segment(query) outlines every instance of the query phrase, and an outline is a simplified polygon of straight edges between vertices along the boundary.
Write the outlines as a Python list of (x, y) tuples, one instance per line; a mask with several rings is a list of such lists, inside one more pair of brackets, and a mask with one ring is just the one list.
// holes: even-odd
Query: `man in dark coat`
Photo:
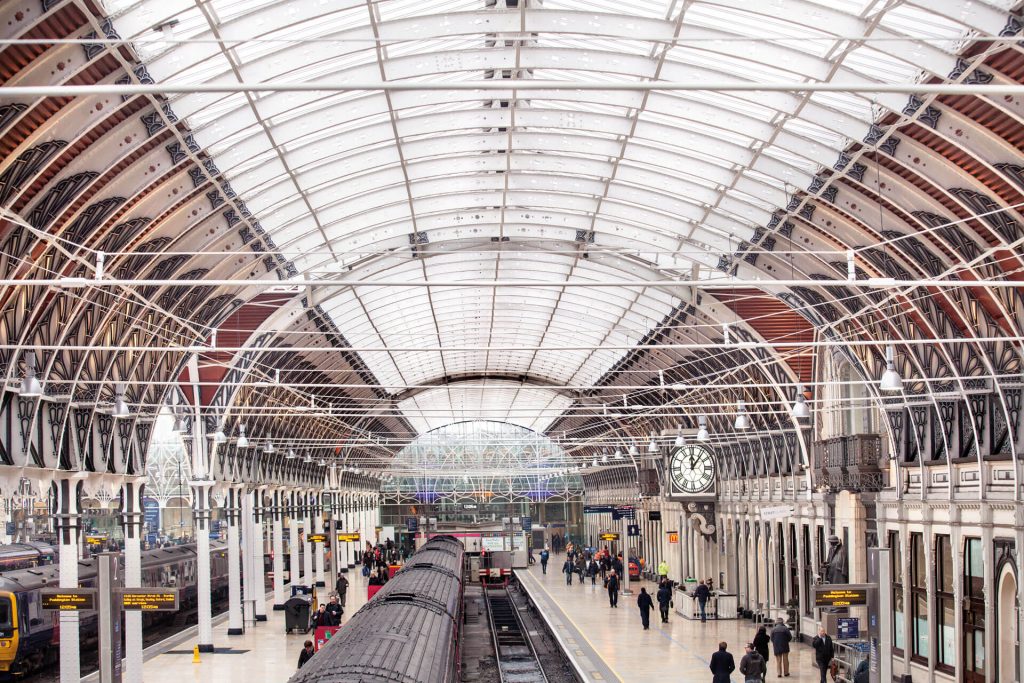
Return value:
[(761, 655), (755, 648), (753, 643), (746, 645), (745, 652), (747, 653), (741, 659), (739, 667), (740, 673), (743, 674), (745, 683), (762, 683), (764, 675), (767, 669), (767, 664)]
[(567, 558), (563, 565), (562, 571), (566, 576), (566, 585), (572, 585), (572, 578), (574, 570), (574, 566), (571, 559)]
[(662, 582), (658, 590), (657, 595), (662, 623), (668, 623), (669, 610), (672, 599), (672, 586), (667, 580)]
[(790, 676), (789, 665), (790, 642), (792, 641), (792, 633), (780, 616), (770, 634), (771, 642), (773, 651), (777, 664), (777, 673), (779, 677)]
[(637, 599), (637, 604), (640, 611), (642, 623), (644, 630), (649, 630), (650, 616), (650, 611), (653, 607), (653, 601), (650, 595), (646, 592), (646, 588), (642, 587), (639, 595)]
[(826, 677), (831, 661), (834, 657), (835, 652), (834, 645), (832, 640), (823, 627), (819, 627), (818, 635), (812, 641), (812, 646), (815, 651), (815, 660), (820, 672), (820, 683), (826, 683)]
[(613, 570), (609, 574), (607, 579), (606, 586), (609, 597), (610, 607), (617, 608), (617, 604), (619, 587), (619, 582), (617, 573)]
[(706, 622), (706, 605), (710, 595), (710, 589), (704, 582), (700, 582), (694, 591), (694, 596), (698, 602), (701, 620), (702, 622)]
[(339, 597), (339, 601), (342, 606), (346, 603), (346, 596), (349, 583), (347, 578), (344, 574), (340, 574), (335, 587)]
[(298, 661), (298, 668), (300, 668), (314, 655), (313, 642), (310, 640), (306, 640), (303, 649), (300, 653)]
[(730, 683), (731, 680), (730, 675), (735, 669), (735, 662), (732, 654), (727, 651), (727, 643), (723, 641), (719, 643), (719, 650), (713, 654), (710, 661), (710, 669), (713, 674), (713, 678), (712, 683)]

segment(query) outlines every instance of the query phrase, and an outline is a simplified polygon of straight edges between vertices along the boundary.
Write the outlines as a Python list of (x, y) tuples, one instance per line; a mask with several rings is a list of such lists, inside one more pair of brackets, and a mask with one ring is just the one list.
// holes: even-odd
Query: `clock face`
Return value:
[(715, 480), (716, 471), (714, 455), (709, 449), (699, 445), (688, 444), (681, 447), (672, 454), (670, 465), (670, 477), (676, 491), (687, 494), (693, 494), (705, 492), (712, 488)]

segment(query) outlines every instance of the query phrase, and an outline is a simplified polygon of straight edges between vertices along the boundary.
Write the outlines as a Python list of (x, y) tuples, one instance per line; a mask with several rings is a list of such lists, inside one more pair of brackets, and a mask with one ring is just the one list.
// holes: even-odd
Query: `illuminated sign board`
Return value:
[(360, 535), (357, 533), (339, 533), (336, 539), (340, 542), (358, 542), (360, 539)]
[(117, 590), (121, 597), (121, 605), (124, 610), (133, 611), (178, 611), (178, 590), (162, 588), (143, 588), (135, 589), (127, 588)]
[(85, 538), (86, 543), (89, 545), (100, 545), (108, 540), (105, 535), (87, 535)]
[(619, 533), (601, 533), (600, 536), (600, 540), (605, 541), (617, 541), (621, 538)]
[(323, 544), (327, 542), (327, 535), (322, 533), (311, 533), (307, 535), (307, 541), (312, 544), (319, 543)]
[(667, 531), (668, 541), (671, 544), (679, 544), (679, 531)]
[(861, 606), (868, 604), (868, 590), (866, 586), (851, 585), (843, 586), (830, 586), (826, 585), (815, 587), (814, 594), (815, 607), (838, 607)]
[(76, 611), (95, 610), (96, 589), (40, 589), (41, 609), (51, 611)]

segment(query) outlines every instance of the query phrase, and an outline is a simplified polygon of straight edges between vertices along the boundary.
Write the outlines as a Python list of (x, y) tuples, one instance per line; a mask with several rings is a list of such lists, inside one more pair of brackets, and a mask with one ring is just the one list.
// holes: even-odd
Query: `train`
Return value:
[[(40, 589), (59, 586), (59, 565), (49, 565), (4, 572), (0, 577), (0, 681), (17, 680), (55, 661), (59, 654), (58, 612), (41, 610)], [(194, 609), (197, 603), (197, 547), (193, 544), (154, 549), (141, 552), (142, 586), (179, 588), (179, 610), (177, 614), (144, 613), (144, 628), (155, 620), (173, 618)], [(228, 556), (226, 544), (211, 540), (211, 592), (214, 600), (225, 599), (228, 589)], [(80, 631), (81, 647), (92, 646), (97, 640), (97, 617), (94, 611), (80, 612)], [(79, 579), (81, 587), (96, 587), (98, 577), (95, 559), (79, 560)]]
[(462, 622), (465, 550), (463, 544), (452, 536), (434, 536), (408, 559), (403, 568), (370, 600), (290, 679), (288, 683), (454, 683), (460, 680), (460, 626)]
[(46, 543), (34, 542), (0, 545), (0, 572), (5, 572), (22, 569), (26, 569), (53, 564), (57, 556), (56, 548)]

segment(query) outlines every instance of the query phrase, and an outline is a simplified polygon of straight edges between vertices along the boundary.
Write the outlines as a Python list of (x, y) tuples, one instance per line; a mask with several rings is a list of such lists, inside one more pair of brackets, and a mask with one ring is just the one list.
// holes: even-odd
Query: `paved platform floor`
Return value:
[[(557, 571), (565, 557), (553, 556), (545, 576), (538, 564), (530, 567), (521, 581), (528, 591), (540, 591), (555, 603), (562, 619), (578, 633), (577, 641), (582, 638), (610, 670), (624, 683), (648, 683), (655, 681), (705, 682), (712, 680), (708, 661), (722, 639), (726, 641), (738, 667), (744, 644), (752, 639), (756, 631), (748, 620), (726, 620), (703, 623), (670, 615), (669, 624), (662, 624), (656, 607), (652, 612), (650, 630), (643, 631), (636, 599), (641, 585), (652, 591), (655, 584), (649, 582), (631, 583), (632, 596), (620, 596), (618, 609), (611, 609), (599, 578), (596, 586), (591, 586), (589, 578), (582, 587), (575, 580), (572, 586), (565, 585), (565, 577)], [(767, 681), (786, 681), (792, 683), (818, 683), (820, 673), (813, 663), (813, 649), (806, 645), (793, 643), (790, 658), (790, 678), (777, 678), (775, 658), (770, 658)], [(735, 672), (732, 681), (742, 682), (743, 678)]]
[[(312, 639), (312, 634), (284, 634), (284, 611), (272, 611), (272, 600), (267, 602), (268, 620), (246, 628), (244, 635), (228, 636), (226, 620), (214, 627), (214, 653), (202, 653), (199, 665), (192, 662), (194, 642), (190, 640), (174, 647), (169, 651), (146, 661), (143, 668), (143, 680), (149, 683), (283, 683), (295, 672), (299, 654), (306, 639)], [(366, 602), (366, 580), (358, 570), (347, 573), (350, 582), (342, 625)]]

